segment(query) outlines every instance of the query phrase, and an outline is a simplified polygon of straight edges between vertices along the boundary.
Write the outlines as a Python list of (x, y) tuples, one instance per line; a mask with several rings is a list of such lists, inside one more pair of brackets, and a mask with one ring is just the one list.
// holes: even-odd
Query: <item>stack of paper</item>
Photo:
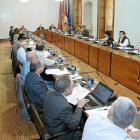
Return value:
[(79, 85), (77, 86), (73, 89), (73, 90), (72, 94), (66, 97), (67, 101), (72, 104), (75, 105), (77, 104), (77, 98), (79, 100), (84, 98), (90, 91), (84, 88)]
[(48, 69), (44, 72), (47, 74), (49, 74), (60, 75), (69, 74), (68, 70), (65, 68), (64, 69), (62, 72), (60, 69)]

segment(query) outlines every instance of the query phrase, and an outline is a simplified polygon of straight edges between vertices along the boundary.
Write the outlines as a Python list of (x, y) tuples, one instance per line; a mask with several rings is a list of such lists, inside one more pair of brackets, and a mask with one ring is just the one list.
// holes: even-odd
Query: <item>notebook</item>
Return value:
[(85, 99), (89, 99), (89, 102), (85, 104), (84, 108), (85, 110), (90, 109), (101, 107), (105, 106), (107, 102), (113, 93), (115, 91), (113, 90), (101, 82), (99, 82), (99, 83), (94, 90), (95, 91), (91, 91), (85, 98)]

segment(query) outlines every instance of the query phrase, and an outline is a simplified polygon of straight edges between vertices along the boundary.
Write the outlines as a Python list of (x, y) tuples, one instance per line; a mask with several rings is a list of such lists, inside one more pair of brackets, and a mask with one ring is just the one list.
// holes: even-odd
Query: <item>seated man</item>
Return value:
[(44, 30), (44, 26), (43, 28), (41, 23), (37, 29), (38, 30)]
[(114, 41), (113, 37), (111, 36), (109, 31), (105, 31), (104, 34), (105, 38), (101, 39), (102, 42), (106, 42), (106, 40), (109, 40)]
[[(43, 121), (47, 128), (47, 129), (51, 135), (52, 135), (59, 132), (68, 130), (69, 129), (76, 129), (79, 125), (82, 115), (82, 108), (88, 100), (86, 99), (78, 100), (78, 103), (76, 108), (74, 112), (73, 109), (71, 105), (67, 102), (66, 97), (67, 96), (71, 94), (72, 94), (73, 88), (73, 82), (70, 78), (69, 76), (64, 75), (57, 77), (55, 84), (55, 90), (57, 91), (48, 91), (45, 97), (43, 107)], [(72, 133), (71, 133), (66, 136), (66, 137), (70, 138), (73, 140), (78, 140), (73, 136), (76, 134)], [(58, 140), (60, 140), (64, 137), (59, 137)]]
[(76, 28), (75, 32), (77, 35), (81, 35), (82, 33), (82, 31), (81, 26), (77, 26), (77, 30)]
[(92, 113), (94, 114), (90, 115), (86, 122), (84, 129), (83, 134), (82, 140), (132, 140), (131, 136), (135, 137), (136, 138), (140, 136), (140, 131), (132, 132), (128, 133), (130, 134), (128, 135), (125, 130), (134, 120), (136, 115), (137, 110), (135, 104), (129, 98), (125, 97), (119, 97), (112, 105), (110, 111), (109, 109), (107, 118), (105, 118), (98, 114)]
[(37, 58), (33, 58), (35, 59), (32, 59), (30, 66), (30, 71), (27, 75), (25, 79), (25, 90), (30, 99), (32, 103), (36, 103), (35, 102), (42, 104), (40, 103), (43, 103), (45, 94), (47, 93), (45, 92), (49, 89), (46, 86), (46, 85), (45, 81), (41, 78), (40, 74), (44, 71), (44, 63), (41, 59)]
[(26, 53), (26, 62), (23, 66), (21, 70), (20, 75), (23, 81), (25, 81), (26, 76), (27, 74), (30, 70), (30, 64), (32, 59), (37, 57), (36, 53), (32, 51), (30, 51)]
[(119, 34), (119, 40), (118, 38), (115, 42), (114, 40), (114, 45), (117, 45), (122, 47), (126, 47), (130, 45), (130, 41), (129, 40), (126, 36), (126, 33), (124, 31), (120, 31)]
[(50, 66), (56, 63), (55, 62), (55, 61), (57, 58), (54, 60), (53, 60), (46, 58), (44, 54), (42, 53), (45, 51), (45, 47), (43, 42), (38, 42), (40, 43), (37, 43), (35, 52), (36, 52), (38, 58), (41, 58), (44, 62), (45, 66)]
[(14, 46), (13, 45), (12, 52), (12, 57), (13, 55), (12, 60), (12, 64), (14, 70), (14, 60), (16, 56), (17, 58), (17, 51), (20, 46), (20, 44), (23, 40), (24, 36), (24, 34), (19, 34), (19, 36), (18, 40)]
[(81, 26), (83, 27), (83, 30), (82, 35), (88, 37), (89, 35), (89, 31), (87, 30), (85, 25)]
[(22, 33), (23, 32), (27, 30), (26, 29), (23, 24), (20, 29)]
[(53, 30), (56, 29), (56, 28), (52, 22), (51, 25), (49, 28), (49, 30)]
[(24, 64), (25, 62), (26, 64), (26, 54), (25, 50), (27, 49), (27, 43), (24, 39), (24, 41), (20, 43), (20, 47), (17, 51), (17, 58), (20, 62)]

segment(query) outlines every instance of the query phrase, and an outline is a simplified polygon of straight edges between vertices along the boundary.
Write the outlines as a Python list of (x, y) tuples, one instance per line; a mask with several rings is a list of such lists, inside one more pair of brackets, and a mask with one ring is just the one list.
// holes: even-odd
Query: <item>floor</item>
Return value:
[(26, 120), (20, 119), (18, 112), (17, 102), (15, 88), (15, 79), (13, 73), (12, 66), (12, 62), (10, 58), (10, 56), (11, 46), (9, 42), (0, 42), (0, 140), (29, 140), (38, 139), (39, 137), (38, 133), (33, 123), (28, 123)]

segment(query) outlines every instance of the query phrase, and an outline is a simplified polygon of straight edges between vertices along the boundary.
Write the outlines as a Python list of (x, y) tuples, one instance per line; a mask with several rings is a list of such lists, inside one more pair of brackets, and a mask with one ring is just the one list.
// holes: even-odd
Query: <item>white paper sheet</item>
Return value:
[(67, 101), (72, 104), (75, 105), (77, 104), (77, 99), (79, 99), (79, 100), (84, 98), (90, 91), (84, 88), (79, 85), (77, 86), (76, 86), (73, 90), (72, 94), (66, 97)]
[(91, 113), (96, 113), (100, 115), (105, 118), (107, 118), (109, 108), (110, 108), (110, 106), (108, 107), (105, 106), (105, 107), (98, 108), (89, 110), (84, 111), (89, 115), (93, 114)]
[(60, 69), (48, 69), (44, 72), (47, 74), (49, 74), (60, 75), (69, 74), (68, 70), (65, 68), (64, 69), (62, 72)]
[(44, 50), (43, 55), (45, 55), (45, 57), (48, 57), (52, 55), (47, 51), (45, 51)]
[(83, 79), (82, 78), (79, 74), (73, 74), (75, 75), (70, 75), (70, 78), (73, 80)]

